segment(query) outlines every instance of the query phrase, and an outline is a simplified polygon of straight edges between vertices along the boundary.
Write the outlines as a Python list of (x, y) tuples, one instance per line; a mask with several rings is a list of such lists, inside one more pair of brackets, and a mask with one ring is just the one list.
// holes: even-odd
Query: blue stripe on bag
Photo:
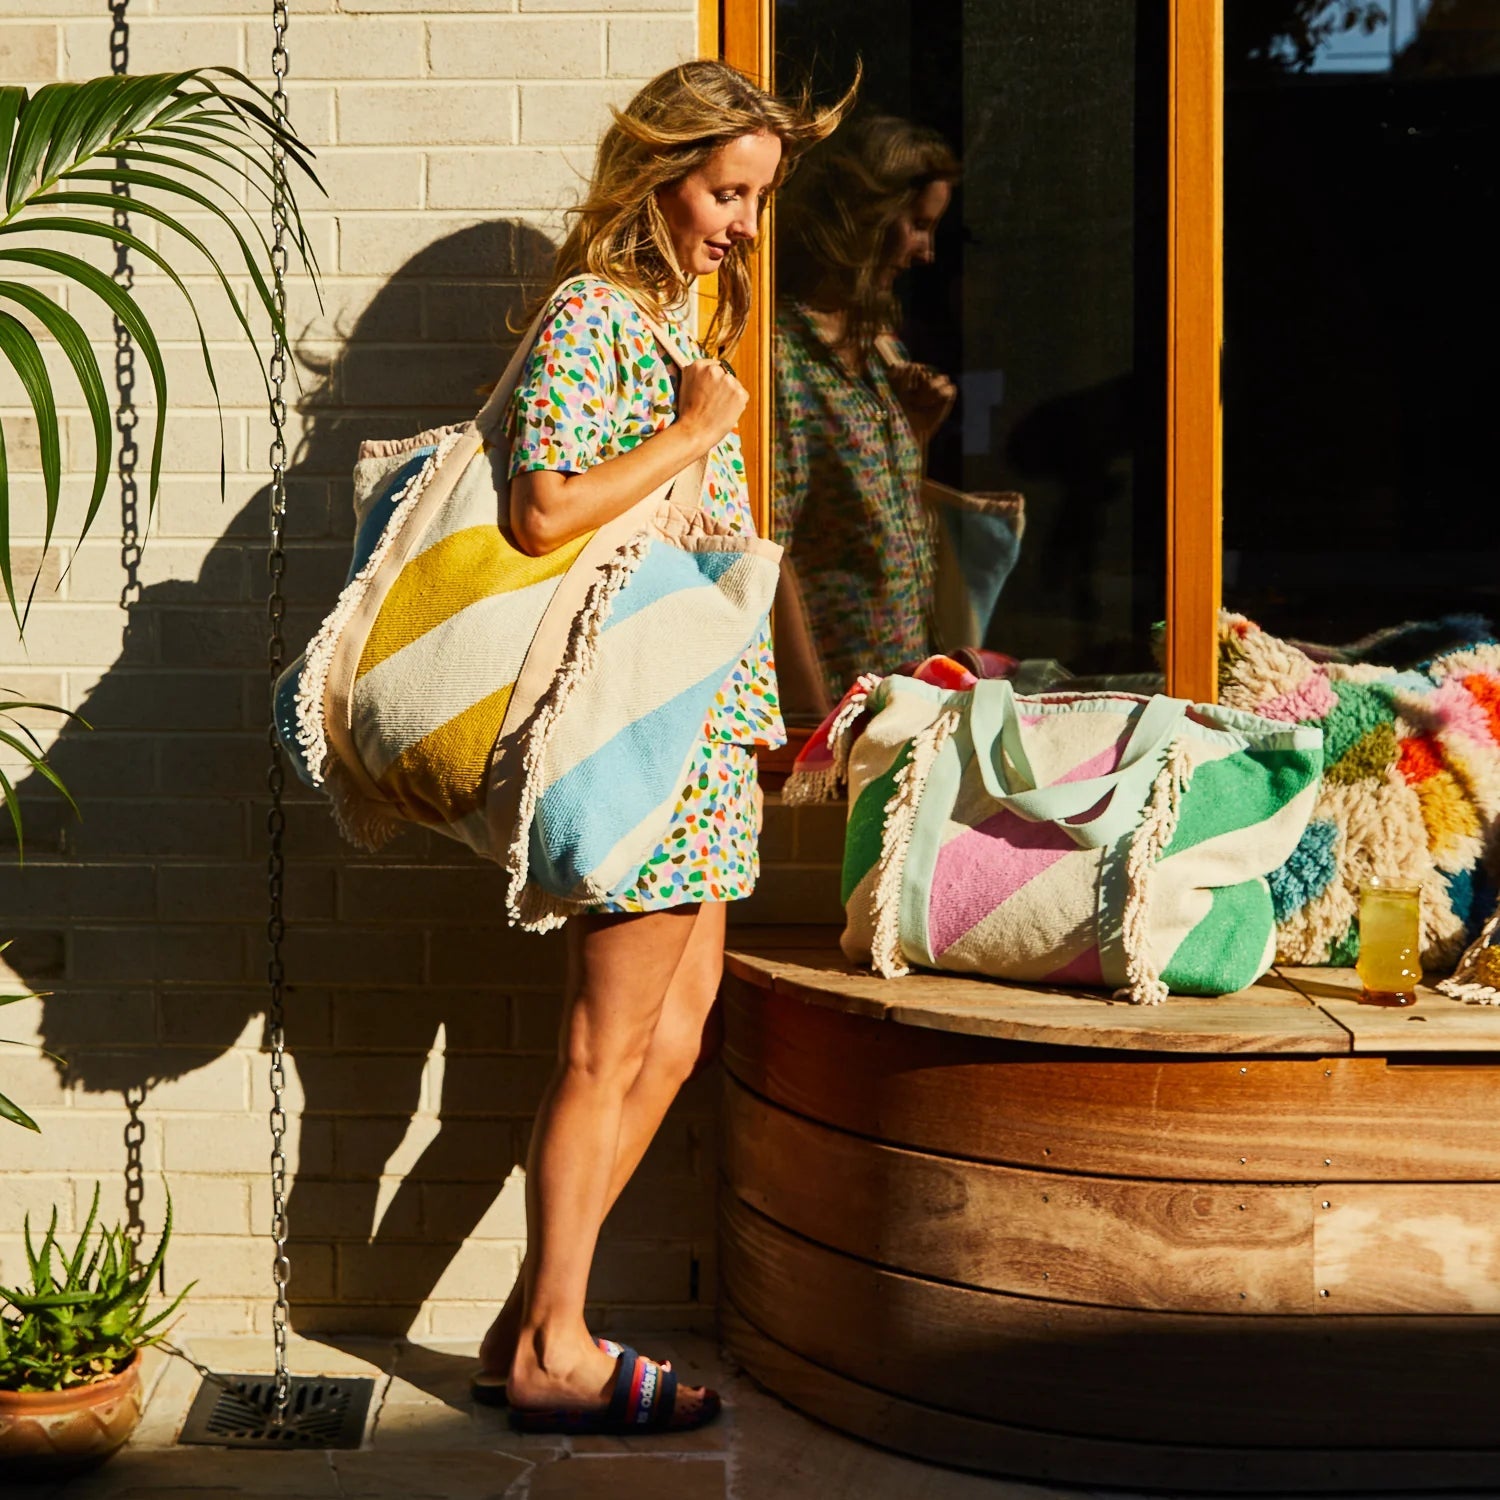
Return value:
[(657, 545), (651, 548), (632, 574), (629, 586), (616, 598), (604, 626), (607, 630), (671, 594), (689, 588), (716, 583), (745, 557), (741, 551), (688, 552), (676, 547)]
[[(699, 736), (705, 712), (705, 692), (713, 693), (729, 674), (736, 656), (663, 705), (622, 728), (611, 740), (548, 787), (540, 799), (530, 838), (532, 877), (554, 894), (570, 894), (583, 879), (595, 871), (619, 841), (639, 825), (672, 794), (682, 770), (680, 759), (660, 754), (663, 745), (689, 747)], [(632, 885), (640, 871), (630, 870), (625, 885)], [(566, 858), (557, 860), (547, 847), (549, 843)]]

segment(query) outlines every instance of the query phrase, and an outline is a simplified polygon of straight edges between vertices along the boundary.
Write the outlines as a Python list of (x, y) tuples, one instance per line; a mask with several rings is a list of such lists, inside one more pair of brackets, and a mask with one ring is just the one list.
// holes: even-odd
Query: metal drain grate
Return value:
[(364, 1377), (292, 1376), (286, 1421), (279, 1428), (272, 1421), (275, 1387), (274, 1376), (233, 1374), (217, 1377), (228, 1385), (202, 1381), (179, 1438), (179, 1443), (258, 1448), (359, 1449), (366, 1421), (374, 1390), (374, 1380)]

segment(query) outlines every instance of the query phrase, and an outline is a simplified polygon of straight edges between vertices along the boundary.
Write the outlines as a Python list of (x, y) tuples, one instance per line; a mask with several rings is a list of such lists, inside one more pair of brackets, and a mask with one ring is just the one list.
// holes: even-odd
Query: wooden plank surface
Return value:
[(1500, 1184), (1352, 1184), (1329, 1185), (1315, 1197), (1314, 1236), (1314, 1271), (1324, 1312), (1412, 1313), (1417, 1312), (1500, 1314)]
[(1496, 1109), (1496, 1070), (1480, 1066), (1388, 1066), (1383, 1057), (1222, 1057), (1079, 1051), (890, 1024), (767, 991), (732, 976), (725, 980), (726, 1066), (745, 1087), (789, 1110), (834, 1127), (923, 1151), (1046, 1170), (1130, 1177), (1272, 1182), (1500, 1180), (1500, 1109)]
[[(1354, 969), (1281, 966), (1278, 973), (1329, 1017), (1349, 1032), (1355, 1053), (1458, 1052), (1500, 1052), (1500, 1007), (1456, 1000), (1429, 986), (1418, 986), (1416, 1003), (1408, 1007), (1385, 1007), (1361, 1003), (1362, 986)], [(1495, 1103), (1500, 1108), (1500, 1092)]]
[(789, 1230), (832, 1248), (921, 1276), (994, 1290), (1109, 1306), (1240, 1313), (1311, 1312), (1318, 1300), (1313, 1281), (1313, 1199), (1304, 1186), (1134, 1181), (1024, 1170), (899, 1149), (820, 1125), (765, 1102), (729, 1079), (726, 1084), (725, 1175), (730, 1188), (747, 1204)]
[(824, 1248), (781, 1228), (726, 1193), (722, 1198), (721, 1271), (726, 1294), (750, 1321), (780, 1344), (856, 1382), (961, 1415), (1107, 1439), (1171, 1443), (1190, 1433), (1203, 1444), (1255, 1447), (1289, 1446), (1482, 1447), (1495, 1441), (1494, 1389), (1500, 1378), (1500, 1317), (1315, 1317), (1182, 1314), (1101, 1308), (969, 1289), (901, 1274)]
[(731, 950), (727, 958), (728, 973), (813, 1004), (910, 1026), (972, 1035), (1055, 1045), (1166, 1052), (1330, 1054), (1349, 1051), (1348, 1033), (1295, 988), (1273, 976), (1235, 995), (1211, 999), (1176, 997), (1160, 1006), (1136, 1006), (1101, 992), (1022, 986), (960, 976), (916, 973), (891, 981), (849, 964), (836, 949), (799, 949), (775, 952)]
[(975, 1471), (1057, 1483), (1219, 1493), (1406, 1492), (1459, 1489), (1487, 1493), (1500, 1486), (1500, 1451), (1372, 1448), (1283, 1449), (1214, 1447), (1102, 1440), (1055, 1429), (1066, 1421), (1067, 1409), (1055, 1413), (1053, 1428), (1042, 1430), (958, 1415), (881, 1391), (817, 1365), (766, 1336), (729, 1301), (721, 1305), (721, 1334), (732, 1357), (752, 1378), (801, 1411), (874, 1444), (932, 1462)]

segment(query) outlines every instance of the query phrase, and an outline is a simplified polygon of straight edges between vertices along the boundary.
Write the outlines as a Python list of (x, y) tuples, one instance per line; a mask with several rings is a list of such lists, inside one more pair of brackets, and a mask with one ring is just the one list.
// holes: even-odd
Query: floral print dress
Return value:
[(873, 359), (863, 378), (850, 374), (818, 333), (806, 307), (790, 298), (779, 305), (774, 334), (776, 435), (773, 510), (775, 534), (796, 574), (830, 701), (837, 702), (862, 671), (889, 671), (901, 662), (926, 658), (934, 649), (930, 615), (936, 571), (936, 538), (921, 503), (923, 457), (881, 360)]
[[(576, 474), (630, 449), (674, 422), (679, 368), (658, 345), (632, 301), (610, 282), (584, 275), (565, 286), (522, 372), (509, 411), (510, 475), (543, 469)], [(758, 878), (759, 797), (754, 749), (785, 743), (768, 629), (730, 672), (708, 713), (665, 837), (641, 868), (634, 883), (594, 911), (643, 912), (699, 901), (731, 901), (749, 896)], [(737, 532), (754, 533), (738, 433), (731, 433), (710, 454), (701, 505)], [(668, 320), (667, 328), (689, 359), (704, 353), (681, 321)]]

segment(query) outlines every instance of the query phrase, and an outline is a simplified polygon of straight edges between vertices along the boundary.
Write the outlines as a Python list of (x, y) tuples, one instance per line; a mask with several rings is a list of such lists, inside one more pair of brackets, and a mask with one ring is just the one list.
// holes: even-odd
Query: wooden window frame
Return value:
[[(1221, 599), (1222, 437), (1220, 377), (1222, 332), (1223, 0), (1169, 0), (1167, 369), (1166, 412), (1166, 672), (1168, 693), (1201, 702), (1216, 699), (1218, 618)], [(752, 260), (753, 316), (735, 365), (751, 396), (741, 428), (752, 502), (761, 532), (770, 532), (770, 494), (773, 262), (767, 249)], [(774, 0), (699, 0), (700, 51), (729, 62), (766, 87), (772, 83)]]

